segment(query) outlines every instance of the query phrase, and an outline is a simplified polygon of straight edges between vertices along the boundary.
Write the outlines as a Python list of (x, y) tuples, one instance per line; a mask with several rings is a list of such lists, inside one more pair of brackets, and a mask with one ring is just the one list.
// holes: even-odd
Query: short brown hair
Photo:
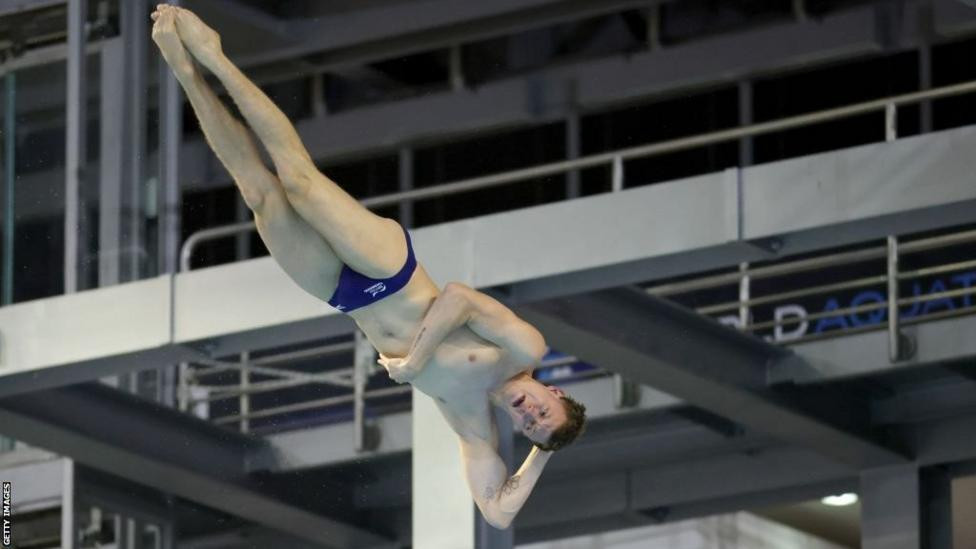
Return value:
[(534, 445), (545, 451), (556, 451), (568, 445), (577, 439), (585, 430), (585, 424), (586, 418), (585, 413), (586, 407), (570, 397), (564, 395), (560, 397), (566, 412), (567, 418), (563, 424), (551, 434), (547, 443), (534, 443)]

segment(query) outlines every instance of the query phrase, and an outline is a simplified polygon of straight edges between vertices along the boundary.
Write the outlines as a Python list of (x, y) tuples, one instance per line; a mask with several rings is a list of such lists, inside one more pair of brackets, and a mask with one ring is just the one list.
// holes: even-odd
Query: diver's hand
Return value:
[(411, 360), (410, 356), (399, 358), (390, 358), (381, 354), (377, 362), (383, 366), (387, 371), (391, 379), (400, 384), (411, 382), (419, 373), (421, 369), (415, 364)]
[(175, 12), (175, 25), (180, 38), (187, 49), (201, 64), (212, 70), (221, 59), (223, 55), (220, 35), (206, 24), (195, 14), (187, 9), (160, 3), (156, 9), (165, 9)]
[(154, 22), (151, 35), (153, 40), (159, 48), (164, 59), (179, 77), (188, 74), (193, 70), (192, 61), (182, 43), (175, 26), (175, 19), (176, 13), (166, 5), (159, 5), (166, 7), (158, 8), (152, 13), (151, 17)]

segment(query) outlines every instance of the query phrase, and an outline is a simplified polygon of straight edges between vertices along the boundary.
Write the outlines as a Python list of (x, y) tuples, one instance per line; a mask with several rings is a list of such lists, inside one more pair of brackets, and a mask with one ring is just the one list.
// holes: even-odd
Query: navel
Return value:
[(469, 354), (468, 358), (469, 362), (474, 362), (476, 359), (476, 355), (472, 353), (473, 354)]

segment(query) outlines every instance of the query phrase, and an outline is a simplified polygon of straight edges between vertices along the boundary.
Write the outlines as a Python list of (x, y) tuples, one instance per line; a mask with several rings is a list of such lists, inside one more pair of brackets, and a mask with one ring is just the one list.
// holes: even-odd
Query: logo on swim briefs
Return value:
[(341, 311), (347, 308), (345, 307), (347, 306), (340, 304), (336, 306), (336, 309)]
[(373, 298), (378, 294), (384, 292), (387, 288), (383, 282), (380, 282), (364, 290), (364, 293), (370, 293)]

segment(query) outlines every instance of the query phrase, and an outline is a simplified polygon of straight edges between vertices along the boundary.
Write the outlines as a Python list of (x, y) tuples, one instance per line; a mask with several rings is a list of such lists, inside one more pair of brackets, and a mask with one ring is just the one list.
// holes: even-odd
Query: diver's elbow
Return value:
[(509, 528), (514, 518), (515, 514), (501, 512), (495, 504), (494, 508), (484, 509), (483, 516), (486, 522), (493, 527), (500, 530), (505, 530)]
[(511, 524), (513, 517), (486, 517), (486, 522), (496, 529), (501, 530), (505, 530), (509, 528)]

